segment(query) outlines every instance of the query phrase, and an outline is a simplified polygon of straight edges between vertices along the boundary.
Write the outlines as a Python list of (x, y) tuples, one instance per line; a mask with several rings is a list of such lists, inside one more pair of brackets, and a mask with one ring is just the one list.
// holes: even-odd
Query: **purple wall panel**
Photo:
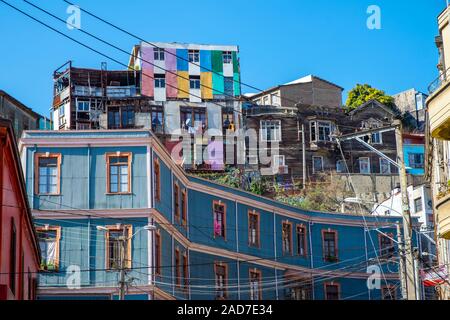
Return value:
[(142, 95), (149, 96), (154, 96), (154, 66), (149, 63), (154, 63), (154, 52), (152, 47), (141, 47), (142, 70), (142, 86), (141, 91)]

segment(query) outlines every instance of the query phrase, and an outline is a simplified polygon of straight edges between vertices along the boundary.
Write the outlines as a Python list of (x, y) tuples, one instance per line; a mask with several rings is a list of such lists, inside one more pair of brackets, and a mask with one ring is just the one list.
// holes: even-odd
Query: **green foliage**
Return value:
[(376, 100), (381, 103), (389, 106), (393, 104), (394, 100), (390, 95), (386, 95), (384, 91), (374, 88), (367, 84), (362, 85), (358, 84), (349, 92), (346, 104), (346, 110), (350, 111), (355, 109), (366, 102), (372, 100)]

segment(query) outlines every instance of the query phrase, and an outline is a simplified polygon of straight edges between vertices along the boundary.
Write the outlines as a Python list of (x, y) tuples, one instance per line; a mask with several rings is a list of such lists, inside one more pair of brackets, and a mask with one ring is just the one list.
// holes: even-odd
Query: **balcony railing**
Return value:
[(450, 80), (450, 68), (447, 69), (447, 70), (442, 73), (428, 86), (428, 90), (430, 94), (430, 95), (437, 91), (442, 85), (444, 83)]
[(290, 116), (294, 116), (295, 115), (297, 110), (294, 108), (283, 107), (270, 105), (254, 105), (246, 108), (244, 112), (247, 116), (270, 115)]
[(103, 95), (102, 90), (103, 89), (99, 87), (79, 86), (75, 86), (74, 91), (74, 95), (81, 96), (89, 96), (100, 97)]
[(118, 98), (135, 96), (136, 94), (136, 87), (134, 86), (108, 86), (106, 90), (108, 98), (109, 97), (114, 97)]

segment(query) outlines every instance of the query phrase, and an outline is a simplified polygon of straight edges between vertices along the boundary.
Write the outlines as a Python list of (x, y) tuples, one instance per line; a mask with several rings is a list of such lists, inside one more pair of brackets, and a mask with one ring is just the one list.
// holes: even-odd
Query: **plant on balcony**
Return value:
[(42, 263), (41, 261), (40, 269), (43, 271), (56, 271), (57, 269), (57, 265), (51, 262), (47, 262), (43, 261)]
[(335, 256), (333, 256), (329, 255), (331, 256), (326, 256), (325, 259), (327, 262), (334, 263), (338, 262), (338, 258)]

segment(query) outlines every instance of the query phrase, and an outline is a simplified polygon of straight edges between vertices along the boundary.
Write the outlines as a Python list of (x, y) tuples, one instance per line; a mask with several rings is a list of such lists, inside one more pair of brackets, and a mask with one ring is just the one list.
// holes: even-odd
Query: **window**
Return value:
[(112, 194), (131, 193), (131, 162), (132, 158), (131, 153), (122, 153), (117, 153), (106, 154), (107, 162), (107, 193)]
[(189, 50), (188, 52), (188, 56), (189, 62), (194, 63), (198, 63), (199, 61), (199, 50)]
[(324, 261), (331, 262), (336, 262), (338, 261), (337, 252), (337, 233), (336, 231), (332, 231), (328, 230), (330, 231), (322, 231), (323, 249), (323, 253)]
[(214, 231), (214, 237), (220, 237), (225, 238), (226, 236), (226, 206), (219, 201), (219, 202), (214, 201), (213, 205)]
[(182, 286), (181, 285), (181, 267), (180, 252), (178, 248), (176, 250), (175, 248), (175, 253), (174, 257), (175, 261), (175, 285), (178, 287)]
[(60, 174), (61, 158), (61, 154), (45, 154), (41, 153), (35, 155), (35, 170), (38, 170), (35, 174), (35, 193), (45, 195), (56, 195), (60, 194)]
[(231, 108), (222, 108), (222, 121), (223, 131), (225, 135), (227, 130), (235, 131), (235, 125), (233, 120), (234, 118), (234, 110)]
[(65, 125), (66, 124), (65, 115), (65, 105), (63, 105), (58, 109), (58, 113), (59, 117), (58, 120), (58, 124), (60, 127)]
[(249, 246), (255, 247), (259, 247), (260, 245), (260, 236), (259, 231), (260, 233), (260, 228), (259, 213), (258, 213), (254, 210), (248, 212), (248, 226)]
[(223, 59), (223, 63), (226, 64), (231, 64), (232, 62), (232, 52), (230, 51), (224, 51), (222, 55)]
[(414, 203), (415, 213), (419, 213), (419, 212), (423, 211), (423, 204), (422, 197), (420, 197), (415, 199), (414, 198)]
[(17, 252), (17, 235), (15, 223), (13, 218), (11, 218), (10, 241), (10, 255), (9, 278), (9, 282), (10, 290), (11, 290), (13, 294), (15, 294), (16, 284), (16, 276), (17, 272), (16, 268)]
[(250, 270), (249, 274), (250, 282), (250, 300), (260, 300), (262, 299), (261, 280), (261, 272), (255, 269), (256, 270)]
[(180, 221), (180, 214), (179, 193), (179, 188), (178, 184), (175, 183), (174, 186), (174, 191), (173, 195), (174, 201), (174, 214), (175, 222), (179, 223)]
[(346, 165), (344, 160), (338, 160), (336, 163), (336, 172), (339, 173), (343, 173), (347, 171), (346, 169)]
[(363, 174), (370, 174), (370, 158), (366, 157), (361, 157), (363, 158), (359, 158), (359, 165), (360, 173)]
[(310, 138), (311, 142), (326, 141), (331, 141), (332, 125), (332, 123), (328, 121), (311, 121), (310, 124)]
[(185, 228), (187, 225), (187, 192), (185, 188), (182, 192), (181, 205), (181, 214), (182, 224)]
[(207, 127), (206, 108), (194, 107), (196, 108), (182, 107), (180, 109), (180, 127), (185, 130), (192, 134), (198, 133), (199, 134), (203, 133)]
[(419, 169), (424, 168), (424, 154), (418, 153), (408, 153), (408, 157), (409, 167), (416, 169)]
[(296, 286), (290, 289), (290, 299), (293, 300), (311, 300), (311, 297), (312, 287), (311, 283), (307, 283), (297, 286)]
[(89, 112), (90, 108), (90, 104), (89, 101), (78, 101), (77, 104), (77, 111), (82, 112)]
[(281, 99), (279, 93), (276, 93), (271, 95), (272, 100), (272, 104), (275, 106), (281, 106)]
[(304, 258), (307, 254), (307, 244), (306, 231), (306, 227), (303, 225), (298, 225), (297, 228), (297, 255), (300, 256), (304, 256)]
[(282, 227), (282, 249), (283, 255), (293, 254), (292, 253), (292, 224), (289, 222), (283, 222)]
[(396, 290), (394, 286), (383, 286), (381, 289), (382, 300), (396, 300)]
[(262, 102), (263, 100), (262, 105), (270, 105), (270, 96), (264, 96), (262, 100)]
[(41, 269), (48, 271), (57, 271), (59, 267), (59, 249), (61, 233), (61, 227), (53, 227), (47, 226), (42, 228), (36, 228), (41, 252)]
[(162, 133), (164, 132), (164, 128), (163, 123), (164, 125), (163, 114), (163, 109), (161, 108), (155, 108), (151, 110), (152, 131), (155, 133)]
[(165, 75), (163, 74), (155, 74), (154, 77), (154, 83), (155, 83), (154, 87), (156, 88), (160, 88), (162, 89), (166, 87), (165, 80)]
[(386, 234), (388, 235), (379, 234), (380, 251), (380, 255), (384, 258), (391, 258), (395, 252), (395, 248), (394, 243), (392, 238), (394, 234)]
[(165, 60), (165, 52), (163, 48), (154, 48), (154, 60), (157, 61), (161, 61)]
[(219, 263), (218, 265), (216, 262), (215, 267), (215, 279), (216, 295), (216, 299), (222, 300), (227, 298), (227, 292), (226, 288), (227, 284), (227, 266), (224, 264)]
[(189, 284), (189, 263), (187, 254), (186, 251), (183, 255), (183, 271), (184, 285), (184, 289), (187, 290), (188, 290)]
[(264, 141), (281, 141), (281, 121), (279, 120), (262, 120), (260, 124), (261, 130), (260, 129), (261, 135), (261, 140)]
[(377, 133), (372, 133), (370, 136), (370, 138), (368, 142), (372, 144), (382, 144), (382, 134), (379, 132), (375, 132)]
[(226, 99), (230, 99), (230, 95), (232, 97), (234, 94), (234, 81), (233, 77), (224, 77), (224, 94), (226, 95)]
[(380, 173), (383, 174), (391, 174), (391, 166), (390, 162), (386, 159), (382, 158), (379, 159), (380, 163)]
[(325, 299), (328, 300), (339, 300), (340, 298), (340, 289), (338, 284), (334, 283), (325, 283), (324, 288), (325, 286)]
[(135, 112), (133, 106), (126, 106), (124, 107), (112, 107), (108, 108), (108, 129), (116, 129), (133, 128), (135, 120)]
[(160, 166), (159, 161), (156, 157), (153, 162), (154, 166), (154, 190), (155, 201), (159, 201), (158, 202), (161, 200), (160, 193), (161, 186), (160, 185)]
[(107, 226), (108, 230), (106, 234), (106, 268), (110, 270), (113, 269), (122, 269), (121, 262), (122, 248), (126, 249), (123, 254), (124, 260), (124, 264), (125, 268), (131, 268), (131, 243), (132, 227), (128, 225), (124, 226), (119, 225), (117, 226)]
[(319, 156), (313, 156), (313, 173), (322, 172), (323, 170), (323, 157)]
[(190, 76), (189, 79), (190, 85), (190, 89), (200, 89), (201, 85), (200, 80), (200, 76)]
[(91, 128), (91, 127), (90, 123), (85, 123), (79, 122), (77, 123), (76, 124), (76, 129), (79, 130), (90, 130)]
[(162, 249), (162, 245), (160, 229), (155, 232), (155, 272), (157, 275), (161, 275), (161, 263)]
[(274, 167), (280, 167), (285, 166), (285, 156), (283, 155), (273, 155), (273, 163)]

